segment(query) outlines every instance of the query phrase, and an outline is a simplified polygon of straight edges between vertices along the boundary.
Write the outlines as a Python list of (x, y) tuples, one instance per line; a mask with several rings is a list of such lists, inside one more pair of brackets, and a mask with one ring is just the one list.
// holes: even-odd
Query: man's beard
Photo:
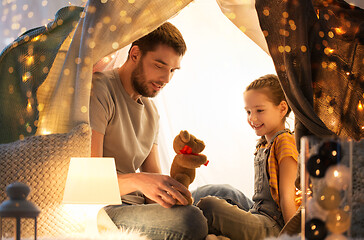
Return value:
[(155, 97), (158, 93), (158, 91), (153, 90), (149, 90), (145, 76), (144, 70), (143, 68), (142, 59), (141, 59), (137, 66), (133, 71), (131, 75), (131, 79), (132, 85), (136, 92), (145, 97)]

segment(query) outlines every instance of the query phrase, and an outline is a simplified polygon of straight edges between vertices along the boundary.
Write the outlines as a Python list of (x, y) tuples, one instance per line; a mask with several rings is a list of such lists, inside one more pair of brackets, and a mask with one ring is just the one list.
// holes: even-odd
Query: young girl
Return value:
[(256, 147), (254, 163), (255, 177), (253, 203), (248, 212), (219, 198), (210, 196), (201, 199), (197, 205), (203, 212), (208, 221), (209, 233), (226, 236), (233, 240), (252, 240), (263, 239), (269, 236), (277, 236), (284, 225), (294, 214), (298, 208), (295, 202), (295, 187), (294, 183), (296, 176), (297, 160), (298, 154), (295, 143), (294, 137), (288, 129), (285, 129), (285, 121), (290, 112), (289, 108), (277, 77), (271, 74), (262, 77), (252, 82), (246, 89), (244, 93), (245, 109), (247, 113), (247, 119), (248, 123), (254, 130), (257, 136), (261, 137)]

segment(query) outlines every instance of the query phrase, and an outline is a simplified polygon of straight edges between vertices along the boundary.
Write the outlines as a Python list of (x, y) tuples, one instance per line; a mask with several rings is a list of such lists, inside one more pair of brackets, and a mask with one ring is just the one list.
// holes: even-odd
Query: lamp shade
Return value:
[(63, 204), (101, 204), (105, 205), (112, 204), (121, 204), (121, 200), (119, 190), (116, 171), (114, 158), (71, 158), (67, 177), (63, 200)]

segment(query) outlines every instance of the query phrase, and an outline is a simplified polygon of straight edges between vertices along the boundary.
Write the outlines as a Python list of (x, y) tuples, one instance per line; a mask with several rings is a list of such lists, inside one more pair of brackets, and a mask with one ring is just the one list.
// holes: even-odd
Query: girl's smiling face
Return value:
[(285, 128), (285, 124), (284, 120), (288, 108), (287, 104), (284, 100), (277, 106), (269, 99), (268, 94), (269, 89), (264, 88), (257, 90), (249, 90), (244, 93), (245, 109), (247, 113), (247, 120), (250, 126), (254, 129), (257, 136), (265, 136), (268, 142), (273, 137), (275, 133)]

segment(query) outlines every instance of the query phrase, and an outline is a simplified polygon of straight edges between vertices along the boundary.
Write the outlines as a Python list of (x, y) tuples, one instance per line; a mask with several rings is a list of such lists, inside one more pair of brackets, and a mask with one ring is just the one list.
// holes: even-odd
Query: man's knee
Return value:
[(203, 239), (207, 236), (208, 230), (207, 221), (202, 212), (200, 209), (194, 206), (180, 206), (179, 212), (176, 214), (179, 214), (180, 219), (182, 219), (180, 223), (181, 225), (180, 227), (189, 235), (193, 236), (193, 239)]

